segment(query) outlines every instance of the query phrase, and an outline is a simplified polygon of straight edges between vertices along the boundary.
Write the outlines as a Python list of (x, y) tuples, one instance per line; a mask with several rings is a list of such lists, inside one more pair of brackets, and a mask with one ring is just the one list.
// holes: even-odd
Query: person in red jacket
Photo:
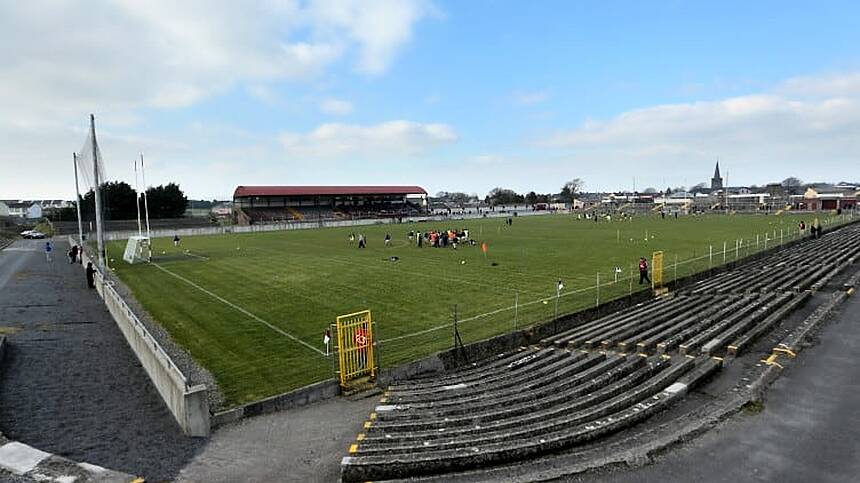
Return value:
[(650, 285), (651, 281), (648, 274), (648, 267), (647, 260), (643, 257), (641, 257), (639, 263), (639, 267), (640, 279), (639, 284), (641, 285), (646, 280)]

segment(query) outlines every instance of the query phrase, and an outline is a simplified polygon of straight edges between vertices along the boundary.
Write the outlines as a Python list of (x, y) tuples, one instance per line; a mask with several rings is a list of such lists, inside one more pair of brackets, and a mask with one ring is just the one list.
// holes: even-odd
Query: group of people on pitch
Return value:
[(415, 243), (419, 248), (426, 245), (436, 248), (445, 248), (450, 247), (456, 250), (459, 244), (468, 243), (475, 246), (476, 241), (469, 238), (469, 230), (465, 228), (456, 229), (451, 228), (447, 230), (432, 230), (422, 233), (419, 231), (409, 231), (408, 236), (410, 243)]

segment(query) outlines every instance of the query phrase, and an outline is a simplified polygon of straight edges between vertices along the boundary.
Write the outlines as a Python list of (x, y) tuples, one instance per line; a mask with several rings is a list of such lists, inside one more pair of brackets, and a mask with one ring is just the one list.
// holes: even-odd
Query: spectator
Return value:
[(95, 282), (94, 278), (95, 270), (92, 264), (92, 262), (88, 262), (86, 269), (86, 276), (88, 288), (92, 289), (95, 288)]
[(639, 284), (641, 285), (646, 280), (650, 285), (651, 280), (648, 274), (648, 266), (647, 261), (644, 257), (640, 257), (639, 266), (640, 277)]

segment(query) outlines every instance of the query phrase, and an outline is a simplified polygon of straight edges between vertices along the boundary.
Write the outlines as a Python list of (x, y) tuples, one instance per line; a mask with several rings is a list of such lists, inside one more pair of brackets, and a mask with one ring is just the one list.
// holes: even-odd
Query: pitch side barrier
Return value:
[[(207, 395), (208, 391), (205, 385), (191, 385), (188, 379), (119, 294), (113, 287), (113, 282), (108, 279), (96, 269), (95, 278), (96, 289), (132, 350), (140, 362), (164, 402), (186, 435), (204, 438), (210, 434), (210, 415)], [(95, 262), (86, 251), (82, 251), (82, 267), (86, 267), (87, 263), (92, 262), (96, 266)], [(69, 236), (69, 244), (77, 244), (74, 238)]]
[[(189, 228), (159, 228), (151, 230), (151, 238), (172, 237), (176, 235), (183, 237), (205, 235), (219, 235), (233, 233), (252, 233), (342, 227), (377, 225), (386, 224), (402, 224), (413, 222), (440, 222), (445, 221), (490, 218), (502, 218), (511, 216), (511, 212), (488, 212), (476, 214), (438, 215), (414, 217), (404, 217), (400, 223), (394, 218), (383, 218), (348, 220), (330, 220), (295, 222), (265, 223), (246, 225), (212, 226)], [(105, 239), (110, 241), (127, 239), (138, 234), (138, 230), (105, 231)], [(547, 211), (536, 211), (534, 212), (515, 212), (520, 216), (529, 216), (548, 215), (554, 213)]]

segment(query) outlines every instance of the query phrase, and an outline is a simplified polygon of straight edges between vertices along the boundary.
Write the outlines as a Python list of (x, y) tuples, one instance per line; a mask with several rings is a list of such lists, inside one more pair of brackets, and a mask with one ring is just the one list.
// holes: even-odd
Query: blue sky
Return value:
[(0, 167), (0, 197), (72, 197), (70, 154), (83, 143), (88, 113), (96, 114), (109, 177), (132, 181), (132, 160), (141, 150), (147, 154), (149, 184), (176, 181), (193, 197), (228, 198), (237, 184), (420, 184), (430, 191), (459, 190), (482, 195), (495, 186), (550, 193), (575, 176), (585, 179), (587, 189), (611, 190), (638, 187), (690, 186), (708, 180), (718, 157), (732, 184), (761, 184), (794, 175), (806, 180), (858, 180), (857, 157), (860, 140), (860, 37), (856, 24), (860, 8), (855, 2), (558, 2), (377, 0), (249, 2), (247, 9), (229, 2), (110, 2), (6, 3), (0, 7), (0, 96)]

